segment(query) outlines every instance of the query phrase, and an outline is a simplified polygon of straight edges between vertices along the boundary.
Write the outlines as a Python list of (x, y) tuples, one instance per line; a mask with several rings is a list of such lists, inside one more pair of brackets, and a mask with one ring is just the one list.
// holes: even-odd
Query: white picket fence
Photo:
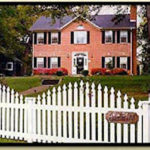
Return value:
[[(70, 82), (67, 86), (63, 84), (63, 87), (53, 88), (52, 91), (48, 91), (47, 94), (43, 93), (42, 97), (38, 96), (37, 98), (31, 97), (24, 97), (15, 92), (8, 87), (0, 85), (0, 136), (3, 138), (7, 138), (24, 140), (28, 142), (43, 142), (54, 143), (58, 142), (69, 143), (145, 143), (150, 142), (150, 101), (139, 102), (137, 107), (135, 107), (135, 102), (133, 98), (130, 101), (127, 96), (128, 95), (122, 96), (119, 90), (116, 94), (114, 88), (108, 89), (105, 85), (104, 90), (99, 83), (99, 85), (95, 85), (93, 82), (90, 87), (89, 82), (85, 83), (81, 80), (80, 84), (74, 83), (73, 86)], [(104, 115), (109, 111), (137, 112), (139, 118), (138, 122), (135, 124), (108, 123)]]

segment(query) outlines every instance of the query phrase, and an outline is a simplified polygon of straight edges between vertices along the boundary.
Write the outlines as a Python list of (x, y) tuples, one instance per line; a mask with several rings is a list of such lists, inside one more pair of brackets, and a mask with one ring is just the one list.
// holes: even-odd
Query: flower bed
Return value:
[(49, 69), (45, 68), (38, 68), (33, 70), (34, 75), (57, 75), (57, 72), (61, 72), (63, 76), (64, 75), (68, 75), (68, 70), (64, 68), (53, 68)]
[(111, 73), (114, 75), (128, 75), (128, 71), (126, 69), (120, 68), (115, 68), (111, 70)]
[(109, 69), (105, 68), (94, 68), (91, 70), (91, 74), (94, 75), (128, 75), (128, 71), (126, 69), (120, 68)]

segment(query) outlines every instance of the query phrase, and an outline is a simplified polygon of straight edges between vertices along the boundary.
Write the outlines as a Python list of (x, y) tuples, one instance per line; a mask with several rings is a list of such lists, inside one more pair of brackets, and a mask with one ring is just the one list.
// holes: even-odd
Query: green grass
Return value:
[(2, 138), (0, 138), (0, 143), (27, 143), (25, 141), (15, 140), (8, 139)]
[(12, 77), (0, 78), (0, 82), (1, 82), (6, 85), (7, 85), (11, 88), (16, 89), (14, 90), (19, 92), (27, 90), (33, 87), (35, 87), (41, 85), (41, 78), (37, 76), (32, 76), (34, 77)]
[[(108, 86), (108, 88), (114, 87), (116, 91), (119, 90), (120, 90), (122, 94), (128, 94), (129, 98), (134, 97), (136, 101), (137, 100), (147, 100), (148, 98), (148, 89), (150, 89), (150, 76), (100, 76), (82, 77), (71, 77), (65, 76), (67, 77), (63, 77), (61, 82), (58, 86), (57, 84), (56, 87), (61, 86), (64, 84), (68, 84), (70, 81), (71, 83), (78, 82), (78, 83), (82, 80), (86, 82), (89, 81), (90, 83), (94, 82), (97, 86), (100, 82), (103, 87), (105, 86)], [(42, 94), (43, 92), (39, 93), (28, 95), (31, 96), (37, 96), (38, 94)], [(52, 89), (52, 88), (53, 87), (49, 88)]]
[[(120, 90), (123, 94), (127, 93), (131, 98), (132, 96), (137, 100), (146, 100), (148, 95), (147, 92), (149, 88), (150, 90), (150, 75), (148, 76), (99, 76), (81, 77), (68, 77), (70, 76), (62, 77), (58, 77), (54, 76), (50, 78), (58, 78), (56, 79), (62, 78), (62, 80), (60, 84), (58, 85), (62, 86), (64, 84), (68, 84), (70, 81), (71, 83), (78, 82), (78, 83), (82, 80), (86, 81), (85, 82), (89, 81), (90, 83), (94, 82), (96, 85), (101, 82), (102, 86), (114, 87), (116, 90)], [(40, 76), (33, 76), (29, 77), (12, 77), (0, 78), (0, 82), (9, 86), (9, 87), (14, 89), (19, 92), (24, 91), (33, 87), (35, 87), (41, 85), (42, 77)], [(27, 96), (37, 96), (38, 94), (42, 94), (43, 92), (42, 93), (38, 93), (29, 95)], [(57, 84), (56, 87), (58, 86)]]

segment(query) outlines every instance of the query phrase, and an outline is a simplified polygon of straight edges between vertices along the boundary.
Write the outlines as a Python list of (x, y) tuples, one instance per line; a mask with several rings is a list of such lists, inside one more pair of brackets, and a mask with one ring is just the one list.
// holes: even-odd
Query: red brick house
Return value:
[(124, 15), (123, 20), (116, 24), (112, 20), (115, 15), (102, 15), (96, 16), (94, 20), (90, 21), (87, 19), (84, 21), (75, 21), (78, 19), (67, 16), (60, 19), (56, 19), (56, 21), (53, 25), (51, 22), (51, 18), (42, 17), (37, 20), (30, 29), (33, 33), (33, 68), (52, 68), (63, 67), (68, 69), (69, 74), (79, 74), (83, 70), (89, 70), (89, 71), (93, 68), (124, 68), (129, 70), (130, 74), (137, 75), (136, 56), (136, 6), (131, 6), (130, 14)]

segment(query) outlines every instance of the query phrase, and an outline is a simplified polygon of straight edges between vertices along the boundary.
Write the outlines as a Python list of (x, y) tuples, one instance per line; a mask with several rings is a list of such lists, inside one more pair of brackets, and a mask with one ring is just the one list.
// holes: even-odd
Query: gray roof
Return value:
[[(130, 22), (130, 16), (128, 13), (126, 16), (125, 14), (123, 18), (119, 23), (115, 24), (115, 22), (111, 20), (116, 16), (114, 15), (99, 15), (95, 17), (96, 18), (91, 21), (91, 22), (98, 26), (98, 27), (105, 28), (124, 28), (135, 27), (136, 23), (134, 22)], [(71, 21), (73, 18), (69, 16), (66, 16), (62, 18), (56, 19), (55, 23), (52, 23), (52, 19), (49, 17), (45, 17), (43, 16), (39, 18), (33, 25), (29, 30), (31, 31), (35, 31), (40, 30), (40, 31), (45, 30), (61, 30), (59, 29), (68, 23), (71, 22)]]

